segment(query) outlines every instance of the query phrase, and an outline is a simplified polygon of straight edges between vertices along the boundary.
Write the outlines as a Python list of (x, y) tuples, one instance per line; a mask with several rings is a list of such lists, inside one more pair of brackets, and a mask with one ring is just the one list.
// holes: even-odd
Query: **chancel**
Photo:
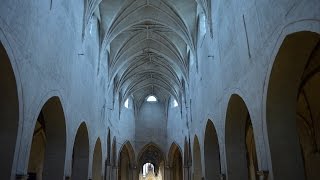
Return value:
[(320, 0), (101, 0), (0, 0), (0, 179), (7, 180), (319, 180), (320, 175)]

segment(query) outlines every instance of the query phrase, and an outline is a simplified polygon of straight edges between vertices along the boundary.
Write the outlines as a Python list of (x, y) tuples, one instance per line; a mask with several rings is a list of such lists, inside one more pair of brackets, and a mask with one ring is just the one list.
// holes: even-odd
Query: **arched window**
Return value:
[(207, 31), (206, 22), (206, 17), (205, 13), (201, 7), (199, 6), (197, 7), (198, 23), (198, 32), (199, 38), (203, 38), (205, 35)]
[(128, 110), (129, 106), (129, 99), (128, 97), (124, 104), (124, 105)]
[(172, 102), (171, 103), (171, 107), (176, 108), (174, 107), (178, 107), (179, 104), (178, 104), (177, 100), (173, 98)]
[(154, 165), (150, 163), (147, 163), (143, 165), (143, 177), (145, 177), (149, 174), (147, 173), (153, 173), (154, 175)]
[(146, 101), (149, 102), (157, 102), (158, 101), (156, 97), (152, 95), (151, 95), (147, 97)]

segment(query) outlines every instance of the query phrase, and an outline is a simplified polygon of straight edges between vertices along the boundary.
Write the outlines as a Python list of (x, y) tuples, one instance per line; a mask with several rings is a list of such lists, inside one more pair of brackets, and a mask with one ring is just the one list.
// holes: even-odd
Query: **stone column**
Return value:
[(167, 165), (166, 167), (165, 165), (165, 180), (171, 180), (172, 178), (171, 177), (171, 173), (172, 167), (171, 167)]
[(105, 180), (111, 180), (111, 174), (112, 168), (111, 164), (107, 161), (105, 163)]
[(139, 179), (136, 179), (137, 175), (137, 168), (134, 164), (133, 166), (130, 166), (129, 176), (129, 180), (137, 180)]
[(191, 166), (187, 165), (185, 165), (183, 171), (184, 169), (183, 179), (186, 180), (191, 180)]
[(118, 178), (118, 167), (116, 166), (112, 166), (111, 180), (117, 180)]

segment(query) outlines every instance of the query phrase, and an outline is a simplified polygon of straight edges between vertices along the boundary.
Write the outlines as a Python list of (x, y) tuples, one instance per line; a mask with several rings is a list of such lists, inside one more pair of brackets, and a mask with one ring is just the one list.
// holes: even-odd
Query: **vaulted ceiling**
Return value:
[[(190, 56), (196, 57), (197, 28), (199, 8), (204, 15), (208, 14), (210, 7), (206, 0), (115, 0), (104, 0), (101, 2), (97, 1), (93, 2), (89, 2), (89, 10), (99, 11), (100, 17), (101, 49), (108, 52), (108, 72), (109, 82), (113, 82), (114, 88), (119, 95), (122, 103), (131, 95), (137, 105), (141, 105), (147, 96), (151, 94), (155, 95), (159, 100), (165, 102), (172, 96), (180, 103), (181, 99), (184, 94), (185, 85), (188, 81), (189, 76)], [(90, 3), (92, 7), (96, 3), (98, 8), (90, 8)]]

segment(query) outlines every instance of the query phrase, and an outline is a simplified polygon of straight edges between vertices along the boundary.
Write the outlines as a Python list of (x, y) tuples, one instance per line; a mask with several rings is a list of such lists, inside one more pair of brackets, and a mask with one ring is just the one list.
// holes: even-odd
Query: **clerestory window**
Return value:
[(149, 102), (157, 102), (158, 101), (156, 97), (152, 95), (151, 95), (147, 97), (146, 101)]
[(125, 107), (128, 108), (129, 108), (129, 99), (128, 97), (124, 104)]

